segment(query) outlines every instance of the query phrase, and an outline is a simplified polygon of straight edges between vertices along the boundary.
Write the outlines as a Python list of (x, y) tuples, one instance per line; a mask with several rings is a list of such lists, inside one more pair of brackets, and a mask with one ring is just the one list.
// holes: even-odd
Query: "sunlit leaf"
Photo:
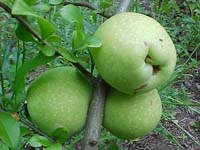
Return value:
[(19, 124), (10, 114), (2, 112), (0, 112), (0, 139), (5, 143), (11, 148), (16, 148), (19, 142), (20, 133), (20, 129)]
[(46, 37), (46, 41), (51, 42), (49, 43), (57, 42), (55, 43), (60, 43), (61, 41), (61, 37), (57, 35), (50, 35), (47, 39)]
[(87, 47), (95, 48), (103, 46), (102, 45), (102, 41), (95, 36), (91, 36), (87, 38), (85, 44), (86, 42)]
[(83, 25), (83, 17), (81, 13), (79, 8), (73, 5), (66, 5), (68, 6), (64, 6), (60, 11), (61, 16), (67, 21), (71, 23), (76, 22), (77, 22), (78, 25), (81, 29)]
[(63, 47), (60, 47), (58, 50), (59, 53), (67, 60), (71, 62), (72, 62), (76, 63), (77, 61), (75, 57), (74, 58), (73, 54), (70, 53), (70, 51)]
[(33, 135), (29, 141), (29, 143), (32, 147), (36, 147), (47, 146), (51, 145), (51, 142), (46, 138), (42, 136), (38, 135), (34, 135), (34, 137)]
[(40, 29), (41, 34), (43, 39), (44, 39), (51, 35), (55, 32), (55, 27), (47, 20), (43, 18), (39, 17), (37, 18)]
[(84, 46), (84, 42), (85, 36), (83, 31), (79, 28), (77, 28), (77, 29), (73, 31), (72, 43), (73, 49), (79, 49), (79, 48)]
[(47, 56), (53, 56), (55, 53), (55, 47), (50, 45), (41, 45), (40, 48), (42, 53)]
[(35, 16), (36, 18), (37, 14), (35, 14), (30, 6), (23, 0), (16, 0), (12, 8), (12, 14), (17, 15), (31, 16)]

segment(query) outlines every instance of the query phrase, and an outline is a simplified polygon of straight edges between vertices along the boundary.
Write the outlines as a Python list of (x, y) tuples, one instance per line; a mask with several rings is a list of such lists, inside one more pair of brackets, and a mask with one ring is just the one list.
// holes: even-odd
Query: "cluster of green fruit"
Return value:
[[(162, 112), (161, 100), (156, 88), (164, 83), (168, 79), (174, 70), (176, 62), (176, 51), (172, 42), (169, 36), (163, 27), (153, 19), (144, 15), (135, 13), (122, 13), (112, 17), (101, 25), (95, 34), (98, 38), (102, 40), (102, 46), (91, 51), (92, 56), (97, 69), (102, 78), (112, 87), (106, 99), (104, 118), (104, 127), (119, 138), (126, 139), (132, 139), (143, 136), (150, 132), (156, 126), (160, 119)], [(33, 122), (42, 130), (51, 136), (55, 130), (59, 128), (65, 129), (69, 137), (78, 132), (84, 127), (86, 119), (91, 92), (91, 85), (79, 71), (71, 67), (60, 67), (45, 72), (37, 79), (33, 82), (28, 91), (27, 99), (28, 103), (28, 110)]]

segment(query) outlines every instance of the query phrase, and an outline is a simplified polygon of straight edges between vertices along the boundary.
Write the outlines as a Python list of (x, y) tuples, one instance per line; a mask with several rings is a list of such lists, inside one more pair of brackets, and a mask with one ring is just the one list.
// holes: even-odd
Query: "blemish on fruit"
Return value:
[(163, 42), (163, 39), (160, 38), (159, 41)]
[(152, 66), (153, 68), (153, 75), (157, 74), (160, 70), (160, 66), (158, 65), (154, 65)]
[(144, 40), (144, 45), (147, 46), (148, 46), (147, 42), (145, 41)]

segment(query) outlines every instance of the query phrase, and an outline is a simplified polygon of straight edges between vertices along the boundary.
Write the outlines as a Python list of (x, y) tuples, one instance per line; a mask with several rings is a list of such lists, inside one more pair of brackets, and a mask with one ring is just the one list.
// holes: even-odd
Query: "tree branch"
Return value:
[(127, 11), (128, 8), (131, 1), (132, 0), (120, 0), (120, 4), (117, 10), (117, 13), (121, 13)]
[(98, 148), (98, 140), (101, 132), (103, 116), (103, 112), (105, 99), (105, 84), (101, 77), (99, 76), (93, 84), (93, 92), (90, 105), (88, 114), (87, 119), (86, 129), (83, 142), (83, 150), (97, 150)]
[[(49, 45), (50, 44), (46, 41), (43, 41), (43, 40), (39, 33), (36, 32), (29, 24), (22, 16), (14, 15), (11, 13), (11, 9), (5, 4), (1, 2), (0, 3), (0, 7), (1, 7), (7, 12), (12, 15), (12, 17), (17, 19), (32, 35), (40, 42), (45, 45)], [(91, 73), (86, 70), (81, 64), (77, 63), (70, 62), (74, 65), (74, 66), (78, 68), (86, 77), (87, 78), (90, 80), (92, 79), (92, 77)], [(60, 55), (59, 51), (57, 49), (56, 54), (59, 55)]]
[[(98, 77), (93, 83), (93, 93), (91, 98), (91, 102), (89, 108), (89, 110), (87, 118), (86, 128), (84, 137), (83, 142), (83, 150), (98, 150), (98, 144), (99, 138), (101, 131), (103, 119), (104, 107), (106, 96), (106, 89), (108, 85), (102, 80), (100, 76), (98, 76)], [(118, 13), (122, 12), (127, 10), (128, 6), (129, 6), (130, 0), (121, 0), (121, 2), (117, 12)]]
[[(79, 6), (91, 9), (92, 10), (98, 10), (98, 9), (92, 6), (87, 2), (74, 2), (64, 1), (63, 5), (67, 5), (71, 4), (77, 6)], [(111, 16), (112, 15), (108, 15), (103, 12), (98, 12), (97, 14), (102, 16), (106, 18), (110, 18)]]

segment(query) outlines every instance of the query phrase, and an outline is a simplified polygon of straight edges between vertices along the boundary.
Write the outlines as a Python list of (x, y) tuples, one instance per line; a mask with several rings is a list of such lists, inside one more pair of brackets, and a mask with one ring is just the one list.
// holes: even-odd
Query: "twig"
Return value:
[[(99, 138), (102, 126), (103, 116), (104, 105), (106, 97), (106, 85), (99, 75), (98, 77), (93, 83), (93, 93), (91, 99), (91, 101), (88, 114), (86, 128), (84, 137), (83, 142), (83, 150), (98, 150)], [(130, 1), (131, 0), (121, 0), (121, 2), (117, 13), (124, 11), (126, 11), (129, 5)]]
[[(92, 10), (98, 10), (98, 9), (92, 6), (87, 2), (73, 2), (65, 1), (64, 0), (63, 5), (67, 5), (71, 4), (77, 6), (79, 6), (91, 9)], [(103, 12), (97, 12), (97, 14), (102, 16), (106, 18), (109, 18), (113, 15), (108, 15)]]
[[(37, 33), (29, 24), (23, 17), (17, 15), (13, 15), (11, 14), (11, 10), (8, 6), (1, 2), (0, 3), (0, 7), (1, 7), (15, 18), (30, 32), (38, 41), (45, 45), (49, 45), (50, 44), (46, 41), (44, 41), (40, 35), (40, 34)], [(90, 81), (92, 77), (90, 73), (81, 65), (80, 64), (71, 62), (74, 66), (78, 66), (78, 68)], [(59, 55), (61, 54), (57, 51), (56, 53)]]
[(102, 126), (103, 114), (104, 105), (105, 99), (105, 83), (99, 76), (93, 84), (93, 92), (90, 105), (88, 114), (87, 121), (86, 129), (83, 142), (83, 150), (97, 150), (98, 148), (98, 142), (101, 131)]
[(55, 140), (50, 137), (42, 131), (34, 126), (30, 121), (28, 121), (22, 117), (21, 116), (19, 121), (28, 127), (36, 133), (47, 138), (50, 142), (55, 143)]
[(120, 4), (117, 10), (117, 13), (121, 13), (127, 11), (128, 8), (131, 1), (132, 0), (121, 0)]

